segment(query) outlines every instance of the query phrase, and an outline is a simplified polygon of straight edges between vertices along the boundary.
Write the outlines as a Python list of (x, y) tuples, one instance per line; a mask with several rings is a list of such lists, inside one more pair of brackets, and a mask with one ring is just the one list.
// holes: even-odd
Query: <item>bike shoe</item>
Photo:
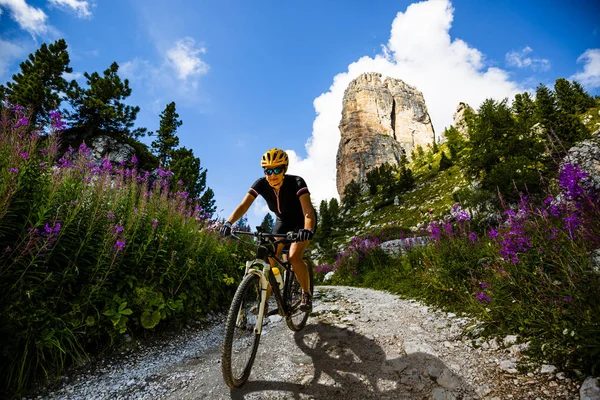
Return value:
[(302, 299), (301, 303), (299, 307), (300, 310), (305, 312), (307, 311), (311, 311), (312, 309), (312, 296), (308, 293), (303, 291), (302, 295)]

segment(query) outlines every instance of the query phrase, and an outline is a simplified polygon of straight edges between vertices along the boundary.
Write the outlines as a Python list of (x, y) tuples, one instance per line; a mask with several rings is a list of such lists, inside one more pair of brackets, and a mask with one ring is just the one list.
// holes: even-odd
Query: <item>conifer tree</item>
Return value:
[(360, 195), (360, 186), (354, 179), (349, 183), (348, 183), (344, 189), (342, 203), (346, 210), (353, 208), (356, 204)]
[(172, 157), (168, 166), (173, 173), (173, 182), (181, 186), (181, 191), (187, 191), (190, 198), (199, 198), (200, 205), (204, 211), (212, 215), (215, 210), (214, 194), (210, 188), (206, 188), (206, 178), (207, 170), (202, 168), (200, 159), (194, 156), (193, 150), (183, 147), (171, 152)]
[(69, 102), (74, 111), (68, 116), (73, 128), (68, 132), (83, 137), (95, 136), (99, 134), (105, 134), (116, 139), (137, 139), (145, 135), (147, 129), (143, 128), (133, 129), (135, 120), (140, 108), (127, 105), (122, 101), (131, 95), (128, 79), (122, 80), (118, 74), (119, 65), (114, 61), (109, 68), (104, 71), (102, 76), (96, 72), (91, 74), (84, 72), (88, 87), (85, 89), (76, 84), (68, 90), (68, 96)]
[(31, 112), (30, 123), (35, 126), (46, 123), (50, 120), (49, 112), (58, 108), (61, 103), (61, 97), (67, 90), (69, 85), (62, 75), (73, 71), (69, 65), (70, 61), (66, 43), (63, 38), (49, 45), (45, 43), (34, 53), (29, 55), (27, 60), (20, 64), (21, 71), (12, 77), (13, 82), (9, 82), (4, 86), (0, 85), (0, 100), (5, 100), (12, 104), (30, 108)]
[(244, 215), (233, 225), (232, 229), (235, 230), (248, 232), (252, 231), (248, 223), (248, 219), (246, 215)]
[(177, 130), (182, 124), (176, 111), (176, 107), (175, 102), (170, 102), (161, 114), (160, 124), (159, 128), (156, 132), (157, 136), (156, 140), (152, 142), (151, 146), (158, 158), (161, 166), (167, 165), (170, 161), (171, 155), (174, 150), (179, 144), (179, 139), (176, 134)]
[(273, 218), (270, 213), (267, 213), (264, 218), (260, 225), (260, 229), (264, 232), (272, 232), (274, 227), (274, 222)]
[(317, 236), (316, 240), (323, 248), (331, 233), (332, 225), (332, 220), (331, 215), (329, 211), (329, 206), (327, 200), (322, 200), (319, 207), (318, 217), (319, 223), (319, 228), (316, 235)]
[(444, 134), (445, 139), (446, 137), (446, 142), (450, 152), (450, 155), (453, 160), (459, 158), (459, 154), (465, 148), (466, 141), (458, 130), (454, 126), (450, 126), (450, 128), (445, 129)]
[(328, 209), (329, 217), (331, 221), (331, 225), (334, 227), (338, 225), (340, 221), (341, 217), (340, 216), (340, 206), (338, 201), (337, 198), (331, 198), (328, 204)]
[(441, 154), (441, 156), (439, 164), (439, 170), (442, 171), (447, 169), (451, 167), (452, 166), (452, 162), (446, 155), (444, 151), (442, 151)]

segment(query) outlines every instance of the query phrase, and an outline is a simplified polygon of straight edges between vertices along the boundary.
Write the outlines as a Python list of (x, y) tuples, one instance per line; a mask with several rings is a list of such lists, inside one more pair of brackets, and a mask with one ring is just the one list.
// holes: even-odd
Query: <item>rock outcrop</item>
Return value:
[(466, 121), (465, 112), (469, 112), (474, 113), (474, 111), (467, 103), (460, 102), (455, 113), (453, 115), (453, 125), (466, 139), (467, 135), (467, 126)]
[(589, 175), (596, 188), (600, 189), (600, 130), (593, 133), (591, 138), (576, 144), (576, 145), (569, 149), (567, 154), (561, 163), (562, 164), (568, 163), (573, 164), (577, 164), (581, 170)]
[(403, 155), (409, 157), (412, 150), (419, 146), (425, 147), (435, 141), (435, 135), (423, 96), (416, 88), (396, 79), (390, 78), (381, 79), (381, 73), (364, 73), (350, 83), (344, 94), (342, 117), (339, 127), (341, 135), (337, 156), (337, 190), (342, 198), (345, 186), (354, 179), (360, 184), (366, 181), (366, 174), (373, 169), (385, 163), (398, 165)]
[(93, 138), (90, 145), (91, 153), (95, 160), (101, 160), (104, 158), (108, 158), (111, 162), (119, 164), (120, 163), (128, 163), (135, 154), (135, 149), (128, 144), (120, 143), (108, 136), (101, 135)]

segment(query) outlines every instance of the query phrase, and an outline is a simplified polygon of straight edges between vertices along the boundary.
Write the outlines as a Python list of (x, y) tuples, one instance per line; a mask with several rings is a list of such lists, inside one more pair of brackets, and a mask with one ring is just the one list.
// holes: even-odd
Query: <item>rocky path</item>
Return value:
[(522, 345), (513, 342), (513, 337), (487, 341), (467, 339), (462, 333), (465, 327), (474, 326), (474, 321), (431, 309), (417, 302), (403, 300), (387, 293), (366, 289), (343, 287), (320, 287), (316, 295), (314, 312), (305, 329), (299, 332), (291, 332), (279, 315), (270, 317), (264, 331), (255, 364), (248, 382), (243, 388), (233, 391), (226, 387), (221, 376), (219, 347), (223, 325), (217, 322), (208, 329), (184, 334), (162, 345), (144, 349), (90, 371), (71, 378), (58, 391), (40, 397), (44, 399), (369, 399), (580, 399), (580, 382), (571, 381), (551, 366), (534, 367), (530, 371), (518, 372), (515, 363), (521, 358)]

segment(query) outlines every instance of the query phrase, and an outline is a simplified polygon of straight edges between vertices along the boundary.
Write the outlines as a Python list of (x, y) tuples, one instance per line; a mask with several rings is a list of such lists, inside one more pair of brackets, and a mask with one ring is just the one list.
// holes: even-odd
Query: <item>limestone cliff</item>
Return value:
[(337, 190), (342, 198), (345, 186), (353, 179), (360, 183), (365, 182), (367, 173), (380, 165), (387, 163), (398, 165), (403, 154), (409, 157), (412, 150), (419, 145), (424, 148), (435, 141), (435, 135), (423, 96), (416, 88), (396, 79), (388, 78), (382, 79), (380, 73), (364, 73), (350, 83), (344, 94), (342, 117), (339, 126), (341, 136), (336, 160), (337, 168)]

